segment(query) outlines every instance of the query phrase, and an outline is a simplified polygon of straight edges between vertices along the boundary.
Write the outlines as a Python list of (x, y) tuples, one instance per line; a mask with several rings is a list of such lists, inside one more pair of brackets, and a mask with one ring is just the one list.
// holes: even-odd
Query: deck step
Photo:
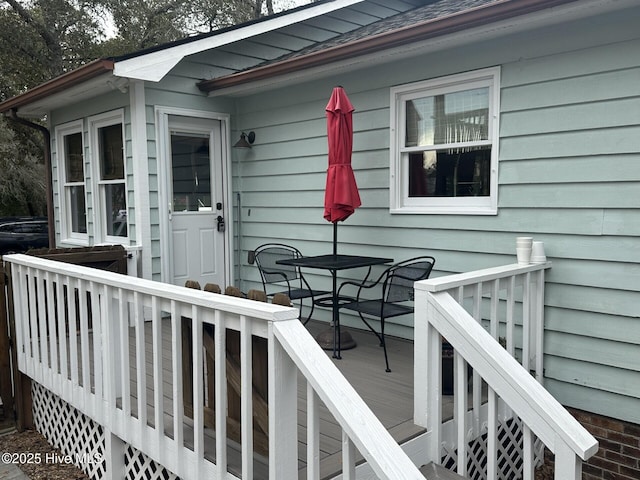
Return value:
[(424, 475), (426, 479), (431, 480), (463, 480), (469, 478), (461, 476), (454, 472), (432, 462), (428, 463), (420, 468), (420, 472)]

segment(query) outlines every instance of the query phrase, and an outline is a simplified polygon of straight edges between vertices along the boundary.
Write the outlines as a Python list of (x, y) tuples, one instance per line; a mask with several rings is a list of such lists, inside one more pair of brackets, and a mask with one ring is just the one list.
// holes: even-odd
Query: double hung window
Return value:
[(128, 235), (125, 158), (124, 149), (123, 116), (122, 111), (118, 111), (90, 119), (90, 131), (92, 139), (92, 150), (94, 154), (94, 163), (97, 188), (96, 241), (113, 242), (121, 243)]
[(493, 68), (391, 88), (391, 212), (396, 213), (496, 214), (497, 209), (497, 175), (499, 99), (499, 68)]
[(87, 244), (87, 218), (84, 161), (83, 125), (82, 120), (59, 126), (56, 131), (56, 139), (58, 155), (61, 190), (61, 221), (63, 241), (82, 244)]

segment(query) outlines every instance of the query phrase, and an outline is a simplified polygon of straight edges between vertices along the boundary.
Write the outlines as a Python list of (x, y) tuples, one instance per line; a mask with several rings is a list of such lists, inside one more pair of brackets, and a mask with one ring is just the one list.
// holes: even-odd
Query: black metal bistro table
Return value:
[[(388, 258), (363, 256), (336, 254), (325, 254), (327, 255), (312, 256), (288, 259), (277, 261), (276, 263), (304, 268), (309, 268), (329, 270), (332, 277), (332, 295), (328, 304), (322, 301), (327, 299), (320, 299), (315, 303), (320, 306), (332, 306), (333, 332), (333, 357), (340, 360), (341, 341), (339, 311), (341, 299), (337, 296), (337, 271), (342, 270), (365, 267), (370, 267), (381, 264), (392, 263), (394, 259)], [(352, 301), (353, 299), (344, 297), (343, 301)]]

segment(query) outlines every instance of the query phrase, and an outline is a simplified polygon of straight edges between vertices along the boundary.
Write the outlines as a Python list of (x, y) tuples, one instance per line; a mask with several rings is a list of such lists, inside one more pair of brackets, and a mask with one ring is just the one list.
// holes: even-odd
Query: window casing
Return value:
[(391, 88), (390, 205), (391, 213), (495, 214), (497, 213), (497, 187), (500, 71), (498, 67)]
[(124, 140), (123, 111), (118, 111), (90, 118), (89, 121), (93, 159), (96, 194), (96, 242), (128, 243), (127, 197)]
[(61, 234), (63, 242), (79, 244), (83, 245), (88, 243), (87, 226), (87, 211), (84, 164), (83, 122), (80, 120), (60, 126), (56, 129), (56, 138), (59, 175), (59, 180), (61, 187)]

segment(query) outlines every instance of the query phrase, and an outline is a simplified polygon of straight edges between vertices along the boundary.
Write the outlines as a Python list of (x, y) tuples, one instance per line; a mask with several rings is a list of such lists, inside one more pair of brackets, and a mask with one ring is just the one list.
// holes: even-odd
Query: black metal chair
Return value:
[[(368, 328), (377, 336), (384, 351), (386, 371), (390, 372), (384, 333), (385, 319), (411, 313), (414, 311), (413, 301), (414, 297), (414, 282), (428, 278), (435, 263), (435, 259), (430, 256), (420, 256), (397, 263), (389, 267), (374, 282), (367, 282), (367, 278), (362, 282), (355, 282), (349, 281), (343, 282), (338, 290), (338, 297), (343, 298), (342, 289), (348, 286), (354, 286), (358, 288), (354, 301), (340, 304), (340, 308), (358, 312), (359, 316)], [(380, 321), (380, 332), (376, 331), (363, 315), (377, 317)], [(380, 296), (373, 298), (364, 298), (364, 292), (373, 291), (377, 286), (380, 290)]]
[[(316, 297), (331, 293), (327, 291), (313, 290), (303, 275), (299, 267), (278, 264), (276, 261), (302, 257), (301, 252), (294, 247), (288, 245), (276, 243), (270, 243), (259, 246), (253, 253), (253, 259), (260, 272), (264, 290), (270, 298), (279, 293), (285, 294), (293, 301), (299, 300), (301, 310), (303, 298), (311, 298), (310, 313), (303, 323), (306, 324), (312, 316)], [(269, 291), (266, 285), (276, 285), (280, 287), (286, 285), (286, 290)]]

